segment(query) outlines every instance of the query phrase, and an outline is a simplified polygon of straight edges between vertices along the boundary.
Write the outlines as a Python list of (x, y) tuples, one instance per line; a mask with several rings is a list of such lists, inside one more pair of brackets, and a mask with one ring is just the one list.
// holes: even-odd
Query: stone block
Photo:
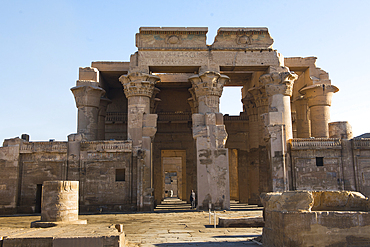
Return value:
[(214, 113), (206, 113), (205, 116), (205, 125), (209, 126), (210, 125), (216, 125), (216, 114)]
[(194, 114), (193, 113), (192, 118), (193, 127), (204, 126), (205, 124), (205, 115), (203, 114)]
[(287, 191), (289, 192), (277, 193), (262, 193), (260, 198), (264, 206), (266, 211), (280, 211), (284, 212), (305, 211), (310, 211), (314, 201), (313, 197), (311, 192), (305, 191)]
[(80, 67), (79, 70), (79, 80), (88, 80), (96, 82), (99, 82), (99, 70), (97, 68), (87, 67)]
[(239, 218), (233, 217), (220, 217), (219, 220), (219, 224), (217, 224), (221, 227), (263, 227), (264, 225), (264, 221), (262, 217), (237, 217)]

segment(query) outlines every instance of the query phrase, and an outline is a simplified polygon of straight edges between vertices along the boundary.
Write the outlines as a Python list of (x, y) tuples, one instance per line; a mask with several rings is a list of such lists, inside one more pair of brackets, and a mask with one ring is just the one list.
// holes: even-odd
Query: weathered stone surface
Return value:
[[(233, 199), (252, 204), (260, 204), (259, 193), (268, 191), (309, 190), (356, 190), (370, 197), (370, 139), (352, 139), (349, 123), (339, 122), (329, 124), (331, 97), (338, 89), (332, 85), (328, 73), (315, 65), (317, 57), (297, 57), (285, 58), (272, 48), (273, 41), (267, 28), (220, 28), (213, 44), (206, 45), (207, 28), (143, 27), (136, 36), (137, 51), (131, 56), (128, 62), (92, 62), (91, 67), (80, 68), (76, 86), (72, 88), (78, 110), (77, 134), (69, 135), (68, 142), (30, 142), (29, 136), (5, 140), (0, 152), (0, 167), (4, 172), (0, 177), (0, 213), (31, 213), (40, 212), (41, 184), (46, 181), (57, 180), (75, 180), (80, 182), (80, 209), (85, 212), (121, 211), (151, 209), (164, 198), (166, 185), (163, 167), (165, 158), (172, 157), (182, 161), (175, 170), (182, 173), (177, 180), (178, 196), (187, 201), (191, 190), (196, 190), (199, 206), (208, 210), (208, 201), (226, 209), (230, 194)], [(243, 111), (237, 116), (222, 115), (219, 111), (219, 99), (225, 86), (242, 86), (240, 98), (243, 104)]]
[(221, 227), (262, 227), (264, 226), (264, 222), (263, 217), (240, 217), (236, 218), (232, 217), (220, 217), (219, 220), (219, 224), (217, 224)]
[(261, 198), (265, 207), (264, 212), (265, 226), (263, 230), (263, 246), (343, 246), (369, 244), (370, 240), (368, 236), (370, 232), (370, 216), (368, 212), (368, 199), (359, 193), (355, 192), (341, 191), (317, 191), (313, 192), (301, 191), (300, 192), (268, 193), (262, 195)]

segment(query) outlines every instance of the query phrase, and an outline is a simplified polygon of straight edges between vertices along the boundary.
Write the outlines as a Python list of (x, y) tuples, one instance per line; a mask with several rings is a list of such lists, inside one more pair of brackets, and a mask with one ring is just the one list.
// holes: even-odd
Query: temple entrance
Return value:
[(169, 197), (178, 198), (182, 200), (186, 200), (186, 173), (185, 169), (186, 165), (186, 150), (162, 150), (161, 153), (163, 181), (162, 194), (162, 200)]

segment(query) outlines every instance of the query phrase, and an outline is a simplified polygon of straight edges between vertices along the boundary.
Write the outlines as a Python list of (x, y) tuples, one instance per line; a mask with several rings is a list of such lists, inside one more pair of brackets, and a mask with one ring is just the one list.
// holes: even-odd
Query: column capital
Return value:
[(82, 106), (90, 107), (94, 107), (98, 108), (100, 104), (100, 98), (105, 94), (105, 90), (99, 87), (95, 86), (85, 85), (80, 85), (82, 86), (78, 86), (71, 88), (71, 90), (74, 95), (76, 103), (76, 107), (78, 108)]
[(257, 115), (258, 114), (257, 107), (253, 96), (249, 91), (246, 96), (242, 100), (242, 102), (246, 110), (247, 115), (250, 117), (253, 115)]
[(221, 97), (224, 85), (224, 84), (230, 80), (228, 76), (224, 75), (221, 75), (220, 73), (213, 71), (207, 71), (199, 75), (190, 76), (188, 80), (191, 82), (197, 97), (206, 96), (216, 96)]
[(151, 98), (154, 90), (155, 83), (161, 79), (157, 76), (139, 72), (134, 72), (127, 75), (122, 75), (119, 79), (124, 88), (124, 92), (127, 98), (131, 97), (132, 96), (145, 96)]
[(268, 96), (274, 95), (277, 94), (282, 94), (287, 96), (291, 96), (292, 94), (292, 90), (294, 81), (298, 78), (298, 75), (293, 72), (290, 72), (288, 68), (282, 68), (282, 72), (273, 72), (266, 74), (262, 75), (259, 79), (260, 83), (262, 83), (265, 87), (266, 92)]
[(308, 101), (308, 103), (309, 107), (318, 105), (331, 106), (331, 102), (333, 93), (335, 93), (339, 91), (339, 90), (336, 86), (329, 84), (313, 84), (315, 85), (308, 86), (299, 90), (299, 93), (306, 95), (304, 96)]
[(267, 106), (268, 106), (269, 103), (268, 98), (266, 92), (266, 90), (262, 87), (253, 87), (248, 90), (248, 93), (253, 96), (254, 101), (256, 105), (256, 107)]

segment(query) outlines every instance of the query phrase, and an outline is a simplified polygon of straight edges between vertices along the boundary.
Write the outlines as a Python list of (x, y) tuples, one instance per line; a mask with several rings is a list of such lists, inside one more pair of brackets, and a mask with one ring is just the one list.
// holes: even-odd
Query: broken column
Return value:
[(336, 86), (329, 84), (315, 84), (304, 88), (299, 91), (300, 93), (305, 95), (305, 97), (308, 101), (308, 105), (310, 109), (311, 131), (311, 136), (319, 138), (329, 138), (329, 129), (328, 124), (330, 120), (330, 109), (333, 93), (340, 91)]
[(188, 79), (192, 84), (195, 94), (199, 113), (193, 114), (192, 118), (193, 122), (193, 137), (196, 141), (197, 157), (197, 191), (198, 209), (207, 211), (210, 205), (212, 209), (229, 209), (230, 205), (228, 159), (228, 151), (225, 147), (227, 136), (222, 113), (219, 113), (219, 99), (222, 93), (224, 84), (230, 79), (226, 76), (213, 71), (207, 71), (199, 75), (192, 76)]
[(287, 190), (288, 181), (287, 180), (287, 168), (286, 161), (287, 148), (286, 141), (293, 138), (290, 102), (290, 98), (292, 94), (292, 89), (294, 81), (296, 80), (298, 76), (285, 67), (276, 67), (278, 68), (271, 67), (268, 74), (265, 74), (260, 77), (260, 81), (265, 87), (266, 93), (269, 99), (269, 104), (268, 113), (264, 115), (265, 118), (266, 134), (265, 140), (267, 138), (270, 155), (272, 187), (272, 191), (283, 191)]
[(133, 150), (133, 155), (137, 158), (138, 172), (138, 196), (137, 205), (139, 211), (150, 211), (154, 210), (154, 198), (152, 194), (153, 191), (151, 177), (152, 177), (151, 160), (151, 147), (153, 139), (157, 129), (157, 114), (150, 114), (150, 101), (155, 87), (155, 83), (161, 79), (157, 76), (139, 72), (135, 72), (127, 75), (122, 75), (119, 79), (124, 88), (124, 92), (128, 100), (128, 118), (127, 129), (128, 139), (132, 140)]
[(32, 222), (30, 227), (50, 227), (55, 226), (59, 224), (85, 224), (88, 222), (85, 220), (78, 220), (79, 196), (79, 181), (44, 181), (42, 188), (41, 217), (41, 221)]
[(89, 68), (80, 68), (80, 77), (78, 81), (77, 79), (76, 87), (71, 88), (71, 90), (74, 95), (76, 103), (76, 107), (78, 108), (78, 120), (77, 133), (82, 134), (84, 140), (88, 141), (92, 141), (97, 140), (98, 136), (98, 115), (100, 102), (100, 98), (105, 94), (105, 90), (102, 89), (99, 85), (98, 78), (99, 78), (97, 69), (87, 67)]

